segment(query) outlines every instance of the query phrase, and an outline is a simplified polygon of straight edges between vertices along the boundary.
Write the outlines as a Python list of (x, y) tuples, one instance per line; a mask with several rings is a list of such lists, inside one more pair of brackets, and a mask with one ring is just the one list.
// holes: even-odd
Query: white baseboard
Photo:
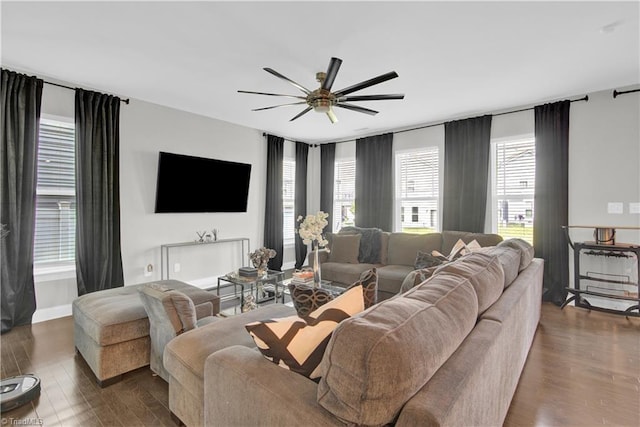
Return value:
[(37, 323), (68, 316), (72, 315), (72, 308), (71, 304), (64, 305), (52, 307), (41, 309), (36, 310), (32, 318), (32, 323)]

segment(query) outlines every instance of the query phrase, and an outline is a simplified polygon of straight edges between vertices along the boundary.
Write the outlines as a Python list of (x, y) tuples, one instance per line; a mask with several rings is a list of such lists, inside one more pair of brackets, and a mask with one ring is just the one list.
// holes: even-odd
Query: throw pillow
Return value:
[(414, 265), (414, 269), (418, 270), (419, 269), (424, 269), (442, 264), (446, 259), (441, 257), (432, 255), (430, 252), (418, 251)]
[(306, 285), (290, 283), (288, 286), (293, 304), (299, 316), (302, 317), (308, 316), (312, 312), (321, 306), (334, 299), (332, 293), (322, 288), (316, 288), (312, 285)]
[(329, 256), (329, 262), (345, 263), (358, 264), (359, 247), (360, 243), (361, 235), (357, 234), (334, 234), (332, 237), (332, 241), (331, 250)]
[(298, 373), (312, 379), (319, 378), (319, 368), (325, 349), (333, 331), (341, 321), (350, 317), (364, 310), (363, 292), (361, 286), (356, 286), (335, 299), (320, 307), (303, 319), (297, 316), (250, 323), (245, 326), (262, 354), (269, 360), (284, 368)]
[(439, 265), (434, 266), (415, 270), (409, 273), (404, 279), (400, 289), (399, 294), (401, 294), (422, 283), (426, 280), (433, 276)]
[(365, 309), (369, 308), (377, 303), (378, 274), (377, 273), (377, 268), (373, 268), (362, 273), (358, 281), (354, 283), (346, 289), (350, 289), (357, 286), (362, 286), (363, 290), (364, 304)]

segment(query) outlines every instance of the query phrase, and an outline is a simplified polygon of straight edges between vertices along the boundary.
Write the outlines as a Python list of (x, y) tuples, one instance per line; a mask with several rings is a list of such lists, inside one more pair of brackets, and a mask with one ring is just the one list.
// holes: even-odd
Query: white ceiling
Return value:
[[(1, 2), (2, 67), (68, 82), (78, 86), (160, 104), (246, 126), (294, 140), (318, 142), (347, 139), (569, 97), (640, 83), (640, 5), (639, 1), (615, 2), (477, 2), (263, 2), (149, 2)], [(261, 69), (268, 66), (308, 88), (316, 89), (315, 72), (325, 71), (332, 55), (344, 60), (333, 87), (339, 89), (393, 70), (400, 77), (354, 94), (404, 93), (406, 99), (353, 103), (380, 111), (376, 117), (337, 108), (338, 123), (332, 125), (325, 114), (310, 112), (293, 122), (288, 121), (305, 106), (289, 106), (253, 113), (251, 109), (293, 101), (289, 99), (236, 93), (238, 89), (301, 95), (296, 88)]]

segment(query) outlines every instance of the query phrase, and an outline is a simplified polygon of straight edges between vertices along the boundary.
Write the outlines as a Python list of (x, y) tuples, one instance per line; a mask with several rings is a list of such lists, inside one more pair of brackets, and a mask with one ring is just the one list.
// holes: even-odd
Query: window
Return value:
[[(438, 228), (439, 172), (439, 158), (438, 147), (429, 147), (429, 148), (396, 153), (396, 182), (397, 188), (396, 195), (398, 204), (397, 208), (400, 213), (400, 227), (403, 232), (422, 233), (435, 232)], [(404, 215), (410, 211), (410, 216)]]
[(328, 219), (332, 221), (332, 228), (334, 232), (338, 231), (344, 226), (353, 226), (355, 223), (355, 159), (335, 161), (335, 167), (334, 178), (335, 182), (334, 187), (333, 216)]
[(499, 234), (504, 238), (519, 237), (533, 244), (533, 210), (535, 179), (535, 141), (533, 137), (514, 140), (497, 141), (492, 144), (493, 220), (493, 231)]
[(74, 125), (67, 123), (43, 119), (40, 123), (40, 132), (37, 165), (36, 209), (36, 220), (34, 250), (34, 264), (35, 268), (70, 266), (74, 265), (75, 253), (76, 209), (75, 186), (75, 144)]
[(283, 162), (283, 222), (283, 239), (285, 244), (293, 244), (294, 242), (296, 224), (294, 214), (295, 216), (295, 160), (285, 159)]

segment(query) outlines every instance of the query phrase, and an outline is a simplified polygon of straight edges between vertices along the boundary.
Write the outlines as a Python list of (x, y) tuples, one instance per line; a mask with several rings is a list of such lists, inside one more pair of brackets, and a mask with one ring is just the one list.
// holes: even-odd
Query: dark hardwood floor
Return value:
[[(586, 426), (607, 425), (640, 426), (640, 319), (566, 307), (563, 311), (551, 304), (543, 304), (541, 322), (517, 390), (505, 422), (506, 426)], [(81, 357), (75, 354), (73, 340), (73, 323), (70, 316), (29, 326), (18, 327), (0, 337), (2, 378), (23, 374), (34, 374), (40, 378), (42, 390), (39, 398), (28, 404), (2, 414), (2, 425), (85, 426), (175, 426), (167, 406), (168, 386), (161, 378), (152, 376), (148, 368), (142, 368), (125, 375), (122, 381), (103, 389), (96, 386), (92, 373)]]

